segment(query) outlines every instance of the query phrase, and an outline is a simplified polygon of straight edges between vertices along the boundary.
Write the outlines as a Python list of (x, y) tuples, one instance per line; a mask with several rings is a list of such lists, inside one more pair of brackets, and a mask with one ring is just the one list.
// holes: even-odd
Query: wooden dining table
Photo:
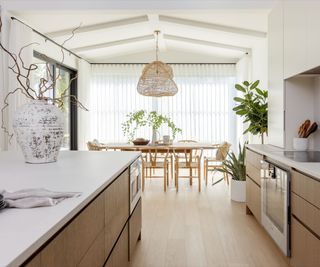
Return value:
[(175, 143), (168, 145), (154, 145), (150, 144), (146, 145), (137, 145), (126, 143), (112, 143), (102, 144), (104, 149), (123, 150), (127, 150), (125, 151), (132, 150), (137, 151), (146, 152), (154, 150), (161, 151), (161, 150), (166, 151), (170, 153), (186, 152), (187, 153), (192, 151), (193, 150), (197, 150), (216, 149), (216, 146), (210, 143), (203, 143), (197, 142), (193, 143), (189, 142), (191, 143)]

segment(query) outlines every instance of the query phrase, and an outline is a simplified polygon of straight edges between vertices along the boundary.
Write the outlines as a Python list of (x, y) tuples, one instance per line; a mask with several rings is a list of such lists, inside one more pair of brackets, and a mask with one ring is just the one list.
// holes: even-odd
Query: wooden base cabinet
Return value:
[[(252, 213), (258, 221), (259, 222), (261, 222), (261, 190), (260, 186), (255, 183), (251, 178), (247, 177), (246, 182), (246, 199), (247, 209), (247, 213)], [(249, 208), (249, 212), (248, 210)]]
[(121, 234), (106, 263), (103, 267), (128, 267), (129, 265), (129, 254), (128, 256), (129, 250), (129, 232), (128, 223), (127, 223)]
[(247, 214), (253, 214), (258, 221), (261, 222), (261, 190), (260, 183), (261, 179), (260, 175), (261, 163), (263, 156), (248, 149), (246, 149), (246, 176), (247, 174), (246, 181), (246, 204)]
[(320, 240), (314, 235), (306, 228), (296, 219), (292, 215), (291, 236), (291, 253), (292, 255), (290, 261), (290, 265), (293, 267), (316, 267), (320, 266)]
[[(129, 168), (119, 176), (85, 208), (77, 215), (51, 240), (38, 252), (30, 259), (22, 266), (33, 267), (99, 267), (103, 266), (110, 267), (127, 267), (129, 260), (129, 246), (132, 246), (131, 255), (134, 250), (137, 241), (140, 237), (141, 227), (141, 198), (138, 203), (134, 212), (130, 218), (129, 187)], [(131, 241), (129, 245), (129, 220), (130, 222), (130, 239)]]
[(142, 206), (141, 199), (140, 199), (135, 208), (129, 220), (129, 259), (131, 259), (135, 249), (137, 243), (141, 238), (142, 218)]

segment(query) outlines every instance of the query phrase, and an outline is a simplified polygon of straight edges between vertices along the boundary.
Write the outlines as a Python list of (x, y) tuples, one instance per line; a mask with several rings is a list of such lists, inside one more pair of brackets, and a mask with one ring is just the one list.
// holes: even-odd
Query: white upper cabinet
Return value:
[(284, 81), (283, 69), (284, 65), (283, 60), (283, 12), (283, 4), (280, 3), (270, 12), (268, 22), (268, 77), (269, 75), (268, 84), (269, 97), (268, 104), (268, 143), (282, 148), (284, 145)]
[[(307, 63), (307, 8), (309, 4), (308, 1), (285, 1), (284, 4), (284, 46), (284, 77), (285, 79), (301, 73), (301, 72), (306, 71)], [(279, 25), (280, 28), (283, 25)]]
[(319, 33), (320, 25), (320, 1), (285, 1), (284, 4), (284, 77), (286, 79), (316, 67), (320, 66), (320, 31)]
[(307, 63), (306, 70), (307, 70), (320, 66), (320, 1), (313, 1), (307, 4), (307, 59)]

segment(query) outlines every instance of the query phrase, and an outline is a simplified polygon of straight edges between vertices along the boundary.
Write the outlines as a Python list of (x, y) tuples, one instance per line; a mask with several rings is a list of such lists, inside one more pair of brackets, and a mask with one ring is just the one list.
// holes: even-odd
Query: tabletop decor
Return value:
[(130, 143), (135, 139), (136, 131), (141, 127), (146, 126), (150, 126), (152, 129), (152, 144), (156, 144), (157, 139), (158, 131), (162, 124), (167, 124), (171, 130), (173, 139), (176, 137), (177, 133), (181, 133), (183, 131), (177, 127), (169, 117), (159, 114), (155, 111), (148, 112), (144, 110), (139, 110), (139, 111), (128, 113), (126, 121), (122, 123), (122, 129), (124, 134), (128, 139)]
[[(37, 88), (31, 88), (31, 81), (34, 73), (39, 67), (35, 64), (26, 65), (22, 58), (22, 54), (25, 48), (35, 45), (37, 43), (31, 43), (22, 47), (17, 55), (9, 50), (0, 42), (0, 47), (9, 58), (12, 64), (9, 68), (15, 75), (19, 86), (16, 88), (10, 89), (8, 94), (4, 98), (4, 104), (1, 110), (1, 129), (8, 135), (10, 143), (13, 134), (9, 130), (5, 122), (4, 113), (8, 107), (10, 97), (18, 93), (26, 97), (28, 102), (16, 110), (15, 114), (13, 114), (13, 127), (17, 141), (23, 153), (26, 163), (46, 163), (56, 161), (62, 142), (64, 130), (64, 118), (61, 109), (66, 99), (70, 99), (70, 102), (75, 104), (81, 108), (87, 110), (78, 100), (76, 96), (68, 94), (68, 90), (71, 84), (77, 77), (72, 78), (59, 97), (49, 97), (49, 92), (54, 90), (54, 85), (60, 77), (60, 71), (55, 75), (51, 73), (48, 62), (46, 66), (46, 73), (48, 77), (44, 77), (40, 78)], [(62, 66), (64, 62), (64, 52), (63, 47), (67, 41), (71, 39), (74, 35), (76, 29), (72, 31), (72, 35), (62, 43), (61, 50), (62, 60), (59, 62)], [(0, 33), (2, 28), (1, 17), (0, 18)], [(45, 59), (47, 56), (42, 55)]]
[(243, 123), (249, 123), (248, 128), (244, 131), (244, 135), (249, 132), (254, 135), (260, 135), (262, 144), (264, 143), (264, 135), (268, 133), (268, 102), (267, 104), (268, 96), (268, 91), (259, 89), (258, 86), (260, 81), (259, 80), (250, 83), (247, 81), (245, 81), (241, 84), (236, 84), (235, 87), (244, 97), (234, 97), (234, 101), (239, 103), (233, 109), (238, 116), (244, 117)]
[(156, 60), (146, 65), (142, 72), (142, 74), (139, 80), (137, 87), (137, 92), (145, 96), (161, 97), (164, 96), (172, 96), (176, 94), (178, 90), (177, 86), (173, 79), (173, 72), (172, 68), (168, 65), (158, 60), (159, 47), (158, 44), (158, 35), (161, 33), (158, 30), (154, 32), (156, 36)]

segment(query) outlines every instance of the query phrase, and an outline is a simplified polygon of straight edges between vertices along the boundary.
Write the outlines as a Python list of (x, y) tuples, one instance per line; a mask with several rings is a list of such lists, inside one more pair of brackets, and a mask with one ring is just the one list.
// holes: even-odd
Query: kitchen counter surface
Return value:
[(55, 206), (51, 207), (28, 209), (5, 209), (0, 211), (0, 267), (9, 266), (17, 266), (21, 264), (26, 260), (83, 208), (101, 192), (123, 171), (137, 158), (141, 155), (137, 152), (73, 152), (69, 151), (60, 153), (58, 161), (54, 163), (42, 164), (25, 164), (21, 154), (6, 152), (0, 152), (0, 190), (3, 189), (10, 191), (14, 191), (29, 188), (44, 188), (55, 191), (71, 191), (83, 193), (80, 197), (67, 199)]
[(266, 156), (285, 165), (286, 165), (306, 174), (311, 176), (316, 179), (320, 181), (320, 162), (298, 162), (291, 159), (285, 157), (282, 153), (285, 150), (271, 145), (250, 144), (246, 146), (248, 147), (247, 148), (253, 151)]

